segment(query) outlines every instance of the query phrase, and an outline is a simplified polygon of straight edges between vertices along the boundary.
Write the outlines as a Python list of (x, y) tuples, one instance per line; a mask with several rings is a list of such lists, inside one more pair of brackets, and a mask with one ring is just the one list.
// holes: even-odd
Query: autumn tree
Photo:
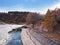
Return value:
[(26, 20), (26, 24), (33, 24), (33, 25), (40, 19), (40, 15), (36, 13), (29, 13), (27, 16)]
[(53, 32), (54, 29), (53, 28), (55, 24), (56, 20), (55, 13), (55, 11), (50, 11), (49, 8), (46, 14), (44, 23), (44, 27), (48, 29), (48, 32)]

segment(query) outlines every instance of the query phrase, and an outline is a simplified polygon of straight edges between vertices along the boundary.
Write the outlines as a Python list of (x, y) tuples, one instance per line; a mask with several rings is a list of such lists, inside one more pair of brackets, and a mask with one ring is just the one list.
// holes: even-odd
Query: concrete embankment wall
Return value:
[(28, 29), (24, 29), (21, 34), (21, 38), (22, 38), (23, 45), (43, 45), (38, 41), (29, 33)]
[(56, 40), (52, 40), (41, 33), (37, 33), (32, 30), (27, 29), (23, 29), (25, 30), (22, 30), (21, 37), (23, 44), (24, 45), (60, 45), (60, 43), (55, 41)]

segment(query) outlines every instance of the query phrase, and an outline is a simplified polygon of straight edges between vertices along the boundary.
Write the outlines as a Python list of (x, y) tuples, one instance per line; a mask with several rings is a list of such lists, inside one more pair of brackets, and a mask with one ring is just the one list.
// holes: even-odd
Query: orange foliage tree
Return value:
[(46, 14), (44, 23), (44, 27), (48, 29), (48, 32), (53, 32), (54, 28), (53, 28), (56, 23), (56, 20), (55, 11), (50, 11), (49, 8)]

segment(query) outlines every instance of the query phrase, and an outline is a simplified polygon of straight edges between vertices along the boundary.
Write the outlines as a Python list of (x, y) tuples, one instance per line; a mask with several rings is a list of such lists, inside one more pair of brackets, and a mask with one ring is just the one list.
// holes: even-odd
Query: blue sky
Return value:
[(60, 8), (60, 0), (0, 0), (0, 12), (15, 11), (28, 11), (41, 13), (45, 13), (49, 7), (49, 9), (51, 9)]

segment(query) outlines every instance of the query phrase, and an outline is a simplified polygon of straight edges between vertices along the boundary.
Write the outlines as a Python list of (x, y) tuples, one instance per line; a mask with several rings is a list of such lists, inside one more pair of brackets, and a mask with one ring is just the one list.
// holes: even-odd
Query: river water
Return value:
[(17, 32), (11, 33), (9, 34), (8, 32), (15, 28), (23, 26), (24, 25), (17, 25), (13, 24), (15, 25), (9, 24), (3, 24), (5, 25), (0, 25), (0, 45), (22, 45), (21, 36), (21, 32)]

